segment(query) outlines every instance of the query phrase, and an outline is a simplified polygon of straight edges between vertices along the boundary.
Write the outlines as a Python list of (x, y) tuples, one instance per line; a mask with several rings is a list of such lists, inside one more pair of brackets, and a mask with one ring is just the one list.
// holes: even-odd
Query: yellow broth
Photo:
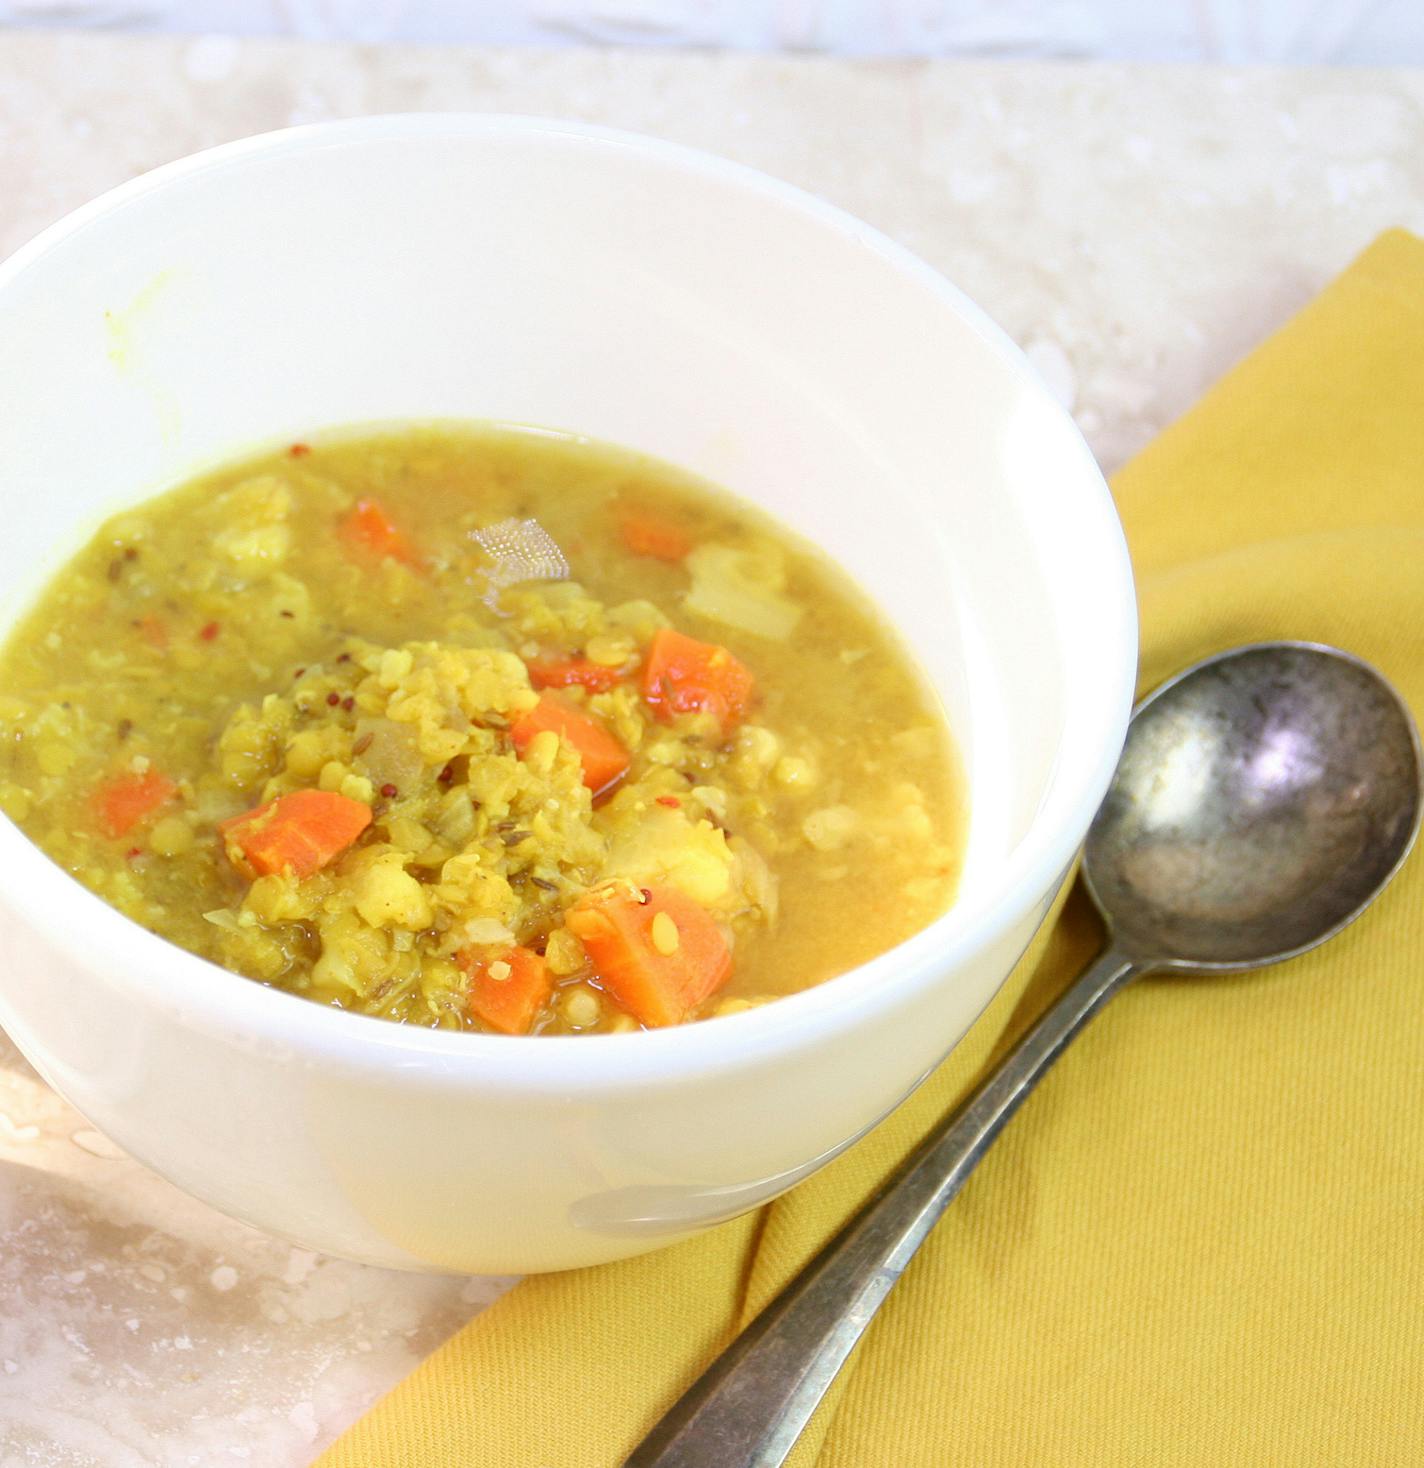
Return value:
[[(499, 977), (512, 942), (544, 955), (552, 988), (530, 1025), (537, 1032), (595, 1032), (636, 1026), (563, 918), (572, 903), (611, 881), (680, 889), (703, 905), (732, 951), (732, 976), (687, 1017), (721, 1013), (808, 987), (892, 947), (945, 911), (957, 877), (966, 820), (958, 766), (940, 710), (896, 636), (835, 564), (759, 512), (672, 466), (605, 444), (515, 429), (445, 425), (333, 437), (219, 469), (112, 518), (57, 576), (0, 654), (0, 805), (49, 856), (104, 899), (157, 934), (243, 974), (325, 1003), (411, 1023), (483, 1029), (469, 993), (475, 964)], [(288, 792), (309, 787), (368, 806), (371, 824), (313, 875), (246, 871), (219, 824)], [(594, 797), (569, 741), (552, 736), (520, 752), (510, 734), (534, 700), (524, 666), (599, 658), (614, 686), (547, 690), (615, 736), (631, 763), (614, 790)], [(728, 650), (756, 679), (750, 708), (728, 723), (707, 710), (660, 718), (639, 683), (653, 639), (663, 625)], [(565, 553), (572, 578), (493, 587), (491, 557), (473, 533), (510, 517), (537, 519)], [(397, 532), (392, 555), (350, 533), (354, 508), (375, 503)], [(114, 789), (162, 797), (135, 817)], [(671, 541), (644, 552), (647, 526)]]

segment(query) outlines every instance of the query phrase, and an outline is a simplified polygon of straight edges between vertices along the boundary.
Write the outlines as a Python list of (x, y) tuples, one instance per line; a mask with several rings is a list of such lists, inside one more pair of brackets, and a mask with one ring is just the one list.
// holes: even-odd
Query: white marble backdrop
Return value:
[(1416, 64), (1424, 62), (1424, 7), (1415, 0), (1094, 0), (502, 0), (472, 4), (464, 0), (0, 0), (0, 23), (285, 36), (336, 41), (556, 45), (601, 44), (744, 48), (771, 51), (818, 51), (836, 54), (1119, 59), (1279, 63)]

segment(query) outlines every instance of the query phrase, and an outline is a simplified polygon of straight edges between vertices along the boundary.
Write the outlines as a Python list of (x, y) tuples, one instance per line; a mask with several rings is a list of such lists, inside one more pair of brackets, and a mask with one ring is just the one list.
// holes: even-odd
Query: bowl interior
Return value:
[(959, 912), (968, 919), (1003, 890), (1016, 851), (1039, 823), (1063, 825), (1104, 766), (1104, 738), (1126, 706), (1133, 649), (1126, 563), (1104, 486), (1078, 435), (989, 323), (926, 267), (838, 212), (747, 171), (650, 141), (522, 119), (377, 118), (261, 138), (175, 165), (102, 200), (0, 268), (0, 473), (8, 531), (0, 541), (1, 628), (106, 513), (227, 456), (326, 427), (405, 419), (486, 418), (579, 431), (667, 457), (763, 505), (842, 562), (897, 625), (942, 697), (968, 770), (973, 817)]

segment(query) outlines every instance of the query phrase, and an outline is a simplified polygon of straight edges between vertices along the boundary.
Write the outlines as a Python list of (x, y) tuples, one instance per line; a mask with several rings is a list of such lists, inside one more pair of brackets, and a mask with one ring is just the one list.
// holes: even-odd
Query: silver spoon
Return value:
[(1144, 974), (1209, 975), (1260, 967), (1298, 955), (1334, 936), (1365, 909), (1400, 867), (1418, 831), (1421, 806), (1420, 742), (1409, 712), (1388, 684), (1364, 662), (1330, 647), (1287, 642), (1244, 646), (1196, 664), (1158, 689), (1134, 712), (1122, 760), (1087, 837), (1081, 872), (1109, 930), (1106, 950), (1032, 1028), (975, 1094), (930, 1134), (899, 1172), (800, 1273), (690, 1388), (626, 1462), (627, 1468), (768, 1468), (781, 1464), (880, 1304), (993, 1140), (1059, 1054), (1117, 991)]

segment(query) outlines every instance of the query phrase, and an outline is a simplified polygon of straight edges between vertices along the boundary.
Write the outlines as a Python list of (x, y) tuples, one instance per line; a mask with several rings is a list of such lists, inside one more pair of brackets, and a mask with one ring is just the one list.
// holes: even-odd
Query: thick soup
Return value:
[(58, 576), (0, 654), (0, 804), (48, 855), (106, 900), (155, 933), (251, 978), (330, 1005), (415, 1024), (514, 1033), (583, 1033), (665, 1025), (736, 1010), (814, 984), (894, 945), (944, 912), (954, 890), (966, 817), (944, 719), (896, 638), (834, 565), (758, 512), (664, 464), (603, 445), (519, 430), (444, 427), (345, 437), (222, 469), (112, 519)]

